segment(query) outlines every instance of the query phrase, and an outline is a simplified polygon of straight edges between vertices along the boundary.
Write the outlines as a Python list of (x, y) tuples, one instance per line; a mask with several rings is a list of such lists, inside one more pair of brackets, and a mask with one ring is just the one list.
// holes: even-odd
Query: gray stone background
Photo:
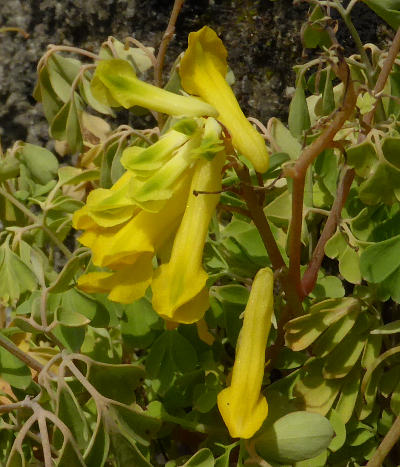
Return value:
[[(49, 43), (71, 45), (95, 51), (109, 35), (122, 39), (131, 34), (146, 45), (157, 47), (168, 22), (173, 0), (0, 0), (0, 26), (18, 26), (31, 34), (27, 40), (17, 33), (0, 33), (0, 135), (4, 149), (18, 139), (38, 144), (48, 144), (48, 129), (40, 105), (33, 100), (32, 93), (36, 78), (36, 64)], [(235, 74), (235, 91), (246, 114), (257, 117), (265, 123), (273, 115), (285, 120), (290, 99), (284, 91), (295, 83), (292, 66), (302, 60), (302, 49), (299, 32), (309, 6), (300, 0), (295, 6), (291, 0), (186, 0), (177, 23), (176, 34), (168, 50), (165, 70), (186, 46), (188, 33), (207, 24), (218, 32), (228, 50), (229, 63)], [(354, 10), (354, 18), (363, 40), (381, 43), (389, 39), (391, 33), (364, 4), (357, 4)], [(343, 27), (339, 37), (342, 42), (350, 51), (354, 44)]]

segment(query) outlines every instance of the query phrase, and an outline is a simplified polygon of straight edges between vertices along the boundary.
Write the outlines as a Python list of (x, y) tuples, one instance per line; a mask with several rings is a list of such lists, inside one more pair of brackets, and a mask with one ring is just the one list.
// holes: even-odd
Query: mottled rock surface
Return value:
[[(37, 62), (49, 43), (72, 45), (95, 51), (109, 35), (122, 39), (131, 34), (147, 45), (157, 47), (167, 24), (173, 0), (1, 0), (0, 5), (0, 26), (18, 26), (31, 34), (28, 40), (15, 33), (4, 33), (0, 35), (0, 135), (5, 148), (17, 139), (42, 144), (48, 143), (48, 128), (40, 107), (31, 96), (35, 83)], [(289, 99), (285, 94), (285, 89), (294, 83), (293, 65), (301, 59), (300, 27), (306, 16), (308, 5), (304, 3), (294, 6), (291, 0), (186, 0), (177, 24), (176, 35), (168, 50), (166, 70), (180, 52), (185, 50), (188, 33), (207, 24), (219, 33), (229, 51), (229, 63), (236, 76), (235, 91), (246, 114), (255, 116), (265, 123), (272, 116), (286, 119)], [(355, 16), (361, 27), (364, 40), (377, 41), (376, 31), (379, 20), (362, 4), (356, 6)], [(348, 47), (352, 47), (352, 40), (344, 33), (341, 38)]]

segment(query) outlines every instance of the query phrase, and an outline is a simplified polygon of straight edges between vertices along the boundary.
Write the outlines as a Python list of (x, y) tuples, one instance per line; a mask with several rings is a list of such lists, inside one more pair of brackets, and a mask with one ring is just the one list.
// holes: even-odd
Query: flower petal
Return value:
[(111, 106), (120, 105), (126, 108), (130, 108), (137, 105), (170, 115), (198, 117), (207, 115), (212, 116), (216, 116), (217, 112), (212, 106), (195, 97), (179, 95), (154, 86), (138, 79), (132, 66), (127, 61), (120, 59), (113, 59), (109, 60), (103, 60), (98, 63), (91, 85), (91, 89), (95, 98), (104, 103)]
[(232, 91), (225, 78), (227, 70), (226, 50), (222, 42), (211, 28), (205, 26), (200, 31), (189, 33), (188, 47), (180, 64), (180, 73), (182, 85), (186, 92), (197, 95), (216, 108), (219, 113), (217, 119), (228, 129), (232, 139), (232, 143), (236, 150), (250, 160), (257, 171), (262, 173), (268, 170), (269, 158), (266, 146), (263, 138), (245, 117)]
[(153, 273), (152, 260), (152, 254), (141, 256), (134, 265), (130, 265), (116, 272), (92, 272), (82, 276), (78, 280), (78, 287), (82, 290), (88, 293), (105, 293), (109, 292), (108, 298), (113, 301), (128, 304), (144, 296), (146, 290), (151, 283)]
[(260, 428), (268, 413), (268, 406), (265, 398), (261, 392), (265, 363), (265, 351), (270, 328), (273, 309), (273, 272), (268, 268), (260, 269), (255, 277), (244, 315), (243, 325), (238, 340), (235, 362), (233, 369), (231, 385), (218, 394), (218, 407), (232, 437), (249, 438)]
[(194, 191), (217, 192), (221, 189), (221, 170), (225, 160), (225, 155), (222, 151), (211, 162), (200, 158), (196, 165), (186, 210), (175, 238), (169, 263), (163, 265), (156, 270), (153, 285), (153, 306), (156, 312), (165, 318), (184, 323), (194, 322), (201, 318), (208, 307), (208, 292), (205, 287), (208, 276), (202, 266), (202, 258), (204, 245), (208, 230), (208, 226), (220, 196), (219, 194), (202, 194), (194, 195)]

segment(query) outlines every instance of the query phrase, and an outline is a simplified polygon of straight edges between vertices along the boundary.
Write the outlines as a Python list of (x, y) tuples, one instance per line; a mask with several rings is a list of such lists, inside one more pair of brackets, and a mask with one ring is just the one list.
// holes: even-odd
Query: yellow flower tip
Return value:
[(169, 261), (157, 269), (152, 285), (153, 295), (153, 308), (162, 317), (182, 323), (193, 323), (202, 318), (209, 305), (209, 296), (206, 284), (208, 276), (202, 266), (203, 251), (209, 224), (220, 196), (219, 194), (204, 194), (194, 195), (195, 191), (216, 192), (221, 189), (221, 172), (225, 159), (225, 153), (219, 152), (211, 161), (201, 158), (197, 161), (194, 171), (187, 204), (183, 218), (175, 237)]
[(249, 438), (260, 428), (268, 413), (268, 407), (265, 397), (260, 393), (264, 374), (265, 362), (265, 351), (270, 328), (273, 309), (273, 272), (268, 268), (263, 268), (256, 274), (244, 315), (243, 325), (238, 339), (235, 362), (232, 373), (232, 378), (230, 386), (219, 393), (218, 398), (218, 407), (222, 417), (232, 437)]
[(217, 398), (219, 410), (232, 438), (238, 438), (249, 439), (259, 430), (268, 414), (268, 405), (265, 397), (260, 395), (260, 397), (256, 404), (251, 409), (251, 416), (247, 416), (249, 412), (248, 401), (245, 394), (241, 395), (241, 399), (239, 401), (235, 396), (234, 388), (230, 387), (223, 390), (219, 393)]
[(209, 306), (209, 295), (208, 290), (205, 286), (208, 276), (204, 270), (196, 271), (195, 276), (189, 278), (197, 277), (190, 284), (184, 280), (186, 275), (184, 270), (180, 272), (180, 281), (178, 276), (179, 272), (174, 270), (173, 264), (169, 263), (159, 267), (155, 272), (152, 284), (153, 296), (152, 302), (154, 310), (163, 318), (169, 321), (173, 321), (184, 324), (191, 324), (196, 322), (202, 318)]
[(113, 301), (120, 303), (128, 304), (144, 296), (147, 289), (151, 283), (153, 273), (152, 260), (152, 255), (144, 255), (138, 259), (134, 265), (127, 266), (117, 271), (113, 272), (99, 271), (93, 272), (80, 276), (78, 280), (78, 288), (88, 293), (109, 293), (108, 298)]
[(222, 42), (211, 28), (205, 26), (200, 31), (189, 33), (188, 47), (180, 63), (180, 73), (182, 85), (186, 92), (199, 96), (206, 102), (216, 108), (219, 114), (217, 118), (228, 130), (231, 136), (233, 145), (238, 152), (250, 160), (256, 170), (261, 173), (265, 172), (268, 168), (269, 162), (269, 155), (263, 138), (245, 117), (232, 91), (225, 78), (227, 70), (227, 52)]
[(196, 65), (200, 62), (203, 62), (208, 59), (212, 62), (218, 72), (225, 77), (228, 69), (227, 60), (227, 51), (221, 40), (217, 35), (214, 30), (207, 26), (205, 26), (198, 31), (190, 33), (188, 39), (188, 47), (180, 63), (180, 74), (183, 88), (190, 94), (200, 95), (200, 89), (198, 85), (198, 80), (202, 70)]

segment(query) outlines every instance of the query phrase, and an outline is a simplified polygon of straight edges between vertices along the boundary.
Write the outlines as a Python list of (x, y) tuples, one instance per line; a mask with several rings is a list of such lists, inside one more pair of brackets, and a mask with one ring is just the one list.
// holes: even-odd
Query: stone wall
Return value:
[[(173, 0), (3, 0), (0, 5), (0, 26), (18, 26), (31, 34), (27, 40), (17, 33), (0, 33), (0, 134), (4, 148), (18, 139), (41, 144), (48, 144), (48, 129), (40, 107), (31, 96), (36, 78), (36, 64), (49, 43), (78, 46), (93, 51), (110, 35), (120, 39), (132, 34), (146, 45), (157, 47), (167, 24)], [(229, 53), (229, 63), (236, 76), (235, 91), (246, 114), (255, 116), (265, 123), (271, 115), (286, 119), (289, 99), (285, 90), (294, 83), (293, 65), (301, 59), (300, 27), (306, 16), (308, 5), (304, 3), (293, 5), (292, 0), (186, 0), (177, 24), (176, 35), (168, 50), (166, 68), (186, 46), (188, 33), (207, 24), (216, 30), (224, 41)], [(364, 5), (357, 5), (356, 16), (368, 40), (376, 40), (376, 27), (379, 21)], [(351, 40), (344, 34), (342, 38), (351, 48)]]

